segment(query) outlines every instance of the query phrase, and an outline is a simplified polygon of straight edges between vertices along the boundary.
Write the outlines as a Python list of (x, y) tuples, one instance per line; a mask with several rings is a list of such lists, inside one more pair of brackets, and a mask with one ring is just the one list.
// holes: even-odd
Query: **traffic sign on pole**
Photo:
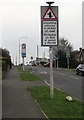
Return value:
[(26, 44), (24, 42), (22, 45), (22, 57), (26, 57)]
[(45, 20), (54, 20), (58, 19), (53, 11), (51, 7), (48, 7), (48, 8), (45, 13), (42, 19)]
[(56, 46), (58, 43), (58, 6), (41, 6), (41, 45), (44, 46)]
[(50, 5), (48, 6), (41, 6), (41, 46), (49, 46), (50, 48), (50, 97), (53, 98), (54, 96), (54, 88), (53, 73), (53, 59), (52, 50), (52, 46), (57, 46), (58, 44), (58, 38), (59, 40), (58, 35), (58, 6), (51, 6), (52, 3), (55, 3), (53, 2), (47, 2), (46, 3)]
[(24, 69), (24, 57), (26, 57), (26, 44), (24, 42), (22, 45), (22, 54), (23, 66), (23, 71)]

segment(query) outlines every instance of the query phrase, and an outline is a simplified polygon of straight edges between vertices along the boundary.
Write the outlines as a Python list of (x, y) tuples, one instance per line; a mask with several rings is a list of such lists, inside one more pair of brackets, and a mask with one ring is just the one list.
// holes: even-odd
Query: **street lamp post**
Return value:
[(20, 38), (19, 40), (19, 66), (20, 64)]
[(66, 50), (67, 52), (66, 53), (67, 63), (67, 67), (69, 70), (69, 63), (70, 65), (69, 61), (70, 55), (70, 50), (68, 46)]

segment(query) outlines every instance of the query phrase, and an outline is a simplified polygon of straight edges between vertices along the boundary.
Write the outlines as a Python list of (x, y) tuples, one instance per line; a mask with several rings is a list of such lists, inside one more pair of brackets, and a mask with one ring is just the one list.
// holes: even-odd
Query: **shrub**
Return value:
[(2, 71), (7, 71), (7, 66), (5, 61), (2, 61)]

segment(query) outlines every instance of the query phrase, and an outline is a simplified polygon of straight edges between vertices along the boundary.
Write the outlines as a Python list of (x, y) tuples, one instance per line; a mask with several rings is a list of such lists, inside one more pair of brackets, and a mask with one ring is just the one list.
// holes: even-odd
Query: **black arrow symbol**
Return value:
[(47, 15), (49, 15), (49, 18), (52, 18), (53, 17), (50, 11)]

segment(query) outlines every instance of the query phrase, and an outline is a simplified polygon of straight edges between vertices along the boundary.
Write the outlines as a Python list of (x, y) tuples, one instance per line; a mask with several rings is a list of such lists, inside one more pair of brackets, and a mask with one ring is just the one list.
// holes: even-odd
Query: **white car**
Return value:
[(76, 75), (84, 75), (84, 64), (79, 64), (77, 68), (76, 69)]

